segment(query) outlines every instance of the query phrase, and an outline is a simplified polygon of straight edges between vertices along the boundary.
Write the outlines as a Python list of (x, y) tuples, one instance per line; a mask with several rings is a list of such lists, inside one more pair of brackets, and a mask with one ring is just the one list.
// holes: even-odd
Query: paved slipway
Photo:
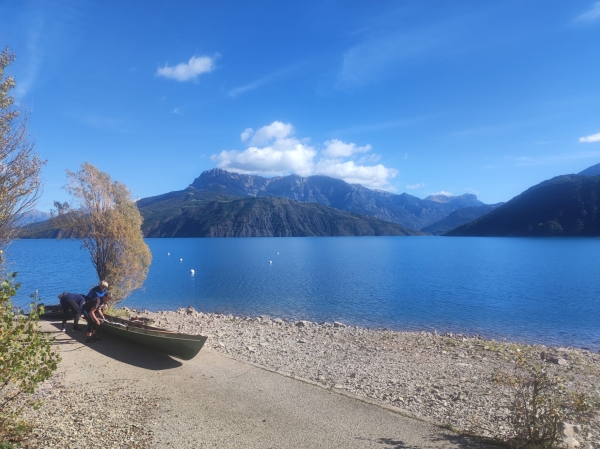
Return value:
[(36, 428), (24, 443), (24, 447), (77, 448), (138, 447), (143, 448), (376, 448), (480, 448), (491, 447), (480, 441), (461, 436), (426, 421), (404, 416), (396, 407), (375, 404), (370, 401), (261, 368), (256, 365), (231, 358), (205, 347), (194, 360), (182, 362), (106, 336), (103, 341), (88, 345), (82, 344), (85, 334), (69, 331), (65, 334), (58, 331), (59, 323), (42, 322), (42, 330), (55, 334), (62, 358), (57, 374), (39, 389), (37, 396), (44, 400), (43, 408), (26, 416)]

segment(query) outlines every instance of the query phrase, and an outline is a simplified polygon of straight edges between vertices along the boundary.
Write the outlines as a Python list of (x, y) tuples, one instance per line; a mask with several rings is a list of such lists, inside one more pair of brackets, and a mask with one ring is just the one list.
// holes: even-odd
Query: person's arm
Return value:
[(105, 320), (105, 319), (104, 315), (102, 311), (102, 308), (98, 308), (100, 309), (97, 309), (98, 314), (99, 312), (100, 317), (104, 322)]

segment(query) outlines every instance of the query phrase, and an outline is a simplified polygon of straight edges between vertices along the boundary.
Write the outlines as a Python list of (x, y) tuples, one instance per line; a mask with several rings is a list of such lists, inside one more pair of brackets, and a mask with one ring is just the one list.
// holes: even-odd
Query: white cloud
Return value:
[(250, 174), (261, 174), (269, 176), (275, 176), (284, 174), (295, 173), (301, 176), (310, 176), (313, 172), (313, 159), (317, 153), (314, 148), (303, 144), (295, 138), (276, 140), (272, 145), (261, 148), (253, 146), (241, 152), (235, 150), (225, 151), (210, 157), (213, 161), (218, 162), (218, 167), (236, 172)]
[(588, 136), (579, 138), (579, 142), (582, 143), (587, 143), (600, 142), (600, 133), (599, 133)]
[(164, 67), (157, 69), (156, 76), (161, 76), (169, 79), (173, 79), (181, 82), (196, 79), (200, 74), (212, 72), (215, 68), (215, 63), (216, 57), (202, 56), (200, 57), (194, 56), (186, 63), (181, 63), (175, 66), (168, 66), (166, 63)]
[[(396, 169), (388, 168), (381, 164), (373, 165), (363, 165), (365, 157), (353, 160), (353, 156), (372, 150), (370, 145), (360, 146), (335, 139), (324, 142), (320, 151), (316, 146), (309, 145), (309, 139), (300, 139), (293, 136), (295, 130), (291, 123), (274, 122), (255, 131), (249, 127), (241, 135), (242, 141), (248, 141), (249, 148), (243, 151), (231, 150), (212, 155), (211, 159), (216, 162), (219, 168), (241, 173), (271, 176), (294, 174), (301, 176), (322, 175), (344, 180), (349, 183), (362, 185), (366, 187), (393, 191), (389, 181), (399, 173)], [(372, 159), (376, 159), (379, 155), (368, 155)]]
[(241, 137), (241, 141), (243, 142), (247, 140), (254, 134), (254, 130), (251, 128), (246, 128), (242, 133), (240, 137)]
[(250, 142), (251, 145), (258, 145), (266, 143), (273, 139), (277, 140), (286, 138), (294, 133), (294, 127), (289, 123), (286, 124), (278, 121), (275, 121), (271, 124), (263, 127), (257, 130)]
[(417, 189), (421, 188), (425, 186), (425, 183), (419, 183), (415, 184), (409, 185), (404, 186), (408, 189)]
[(366, 187), (376, 189), (389, 189), (389, 180), (397, 175), (398, 171), (391, 168), (387, 168), (381, 164), (374, 166), (366, 166), (356, 165), (354, 161), (342, 162), (338, 160), (322, 159), (315, 166), (315, 174), (329, 176), (329, 177), (341, 179), (351, 184), (360, 184)]
[(373, 154), (366, 155), (361, 157), (356, 161), (360, 164), (373, 163), (378, 162), (381, 158), (382, 157), (378, 154), (371, 153)]
[(451, 192), (443, 191), (444, 190), (437, 192), (431, 194), (431, 196), (435, 196), (439, 195), (446, 196), (452, 196), (452, 194)]
[(363, 146), (358, 146), (353, 143), (345, 143), (337, 139), (333, 139), (325, 142), (324, 144), (326, 148), (323, 150), (323, 154), (327, 157), (334, 158), (338, 158), (349, 157), (357, 153), (365, 153), (371, 150), (373, 148), (369, 145)]
[(575, 22), (593, 22), (600, 19), (600, 1), (596, 1), (590, 9), (576, 18)]

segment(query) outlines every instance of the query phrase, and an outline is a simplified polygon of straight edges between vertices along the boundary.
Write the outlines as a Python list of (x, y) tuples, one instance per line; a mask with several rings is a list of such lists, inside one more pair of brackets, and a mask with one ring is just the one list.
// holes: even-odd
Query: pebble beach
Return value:
[[(513, 397), (510, 389), (494, 381), (494, 372), (513, 373), (517, 356), (522, 353), (530, 360), (544, 364), (549, 371), (566, 376), (568, 389), (582, 391), (594, 396), (600, 395), (600, 354), (581, 349), (519, 344), (503, 341), (486, 340), (478, 336), (424, 332), (398, 332), (387, 329), (367, 329), (336, 322), (317, 323), (306, 321), (286, 321), (265, 316), (248, 317), (198, 312), (191, 307), (173, 311), (153, 312), (128, 309), (130, 315), (154, 319), (154, 324), (174, 331), (208, 336), (206, 347), (223, 354), (285, 374), (314, 382), (324, 387), (346, 392), (393, 406), (414, 416), (426, 418), (453, 429), (486, 437), (501, 438), (510, 435), (508, 423), (509, 411)], [(600, 447), (600, 416), (596, 416), (588, 426), (575, 424), (577, 443)]]
[[(398, 413), (417, 418), (460, 433), (500, 440), (511, 436), (509, 420), (514, 391), (493, 380), (497, 372), (514, 373), (516, 359), (520, 355), (543, 366), (550, 372), (564, 376), (568, 389), (600, 398), (600, 354), (588, 350), (488, 340), (475, 336), (426, 332), (399, 332), (386, 329), (369, 329), (332, 322), (287, 321), (266, 316), (248, 317), (199, 312), (190, 307), (175, 311), (151, 312), (143, 310), (124, 309), (131, 316), (151, 319), (153, 325), (174, 331), (209, 336), (203, 351), (210, 351), (336, 392), (393, 409)], [(150, 393), (139, 390), (133, 377), (114, 378), (110, 359), (88, 358), (94, 351), (62, 334), (61, 345), (69, 351), (74, 351), (75, 361), (61, 370), (39, 388), (34, 398), (43, 400), (43, 406), (38, 411), (28, 410), (24, 417), (33, 424), (33, 430), (22, 443), (23, 447), (71, 448), (76, 447), (112, 447), (145, 448), (161, 447), (160, 436), (154, 435), (151, 423), (160, 417), (164, 406), (172, 401), (158, 386)], [(596, 414), (589, 423), (565, 422), (562, 448), (600, 449), (600, 415)], [(98, 375), (92, 390), (83, 391), (62, 380), (64, 376), (87, 376), (90, 369)], [(168, 407), (177, 409), (175, 402)]]

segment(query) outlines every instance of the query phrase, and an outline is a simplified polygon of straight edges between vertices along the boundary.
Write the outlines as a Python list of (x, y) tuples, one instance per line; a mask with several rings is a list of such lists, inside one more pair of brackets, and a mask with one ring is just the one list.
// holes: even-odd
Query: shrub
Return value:
[(528, 361), (524, 354), (519, 354), (515, 363), (514, 373), (510, 374), (500, 371), (495, 371), (494, 380), (499, 383), (511, 387), (514, 395), (509, 421), (513, 434), (511, 439), (507, 442), (512, 446), (520, 448), (551, 449), (559, 445), (562, 428), (562, 423), (566, 420), (581, 423), (587, 423), (598, 406), (598, 402), (589, 395), (583, 392), (568, 391), (566, 387), (566, 377), (549, 372), (546, 366)]
[(36, 407), (40, 404), (27, 400), (41, 382), (47, 380), (56, 369), (61, 357), (53, 347), (53, 339), (41, 332), (38, 325), (39, 315), (43, 310), (38, 311), (32, 302), (30, 313), (26, 315), (14, 307), (11, 300), (21, 285), (15, 282), (16, 272), (6, 276), (0, 283), (0, 441), (5, 437), (13, 435), (23, 429), (23, 425), (17, 420), (21, 412), (25, 407)]

